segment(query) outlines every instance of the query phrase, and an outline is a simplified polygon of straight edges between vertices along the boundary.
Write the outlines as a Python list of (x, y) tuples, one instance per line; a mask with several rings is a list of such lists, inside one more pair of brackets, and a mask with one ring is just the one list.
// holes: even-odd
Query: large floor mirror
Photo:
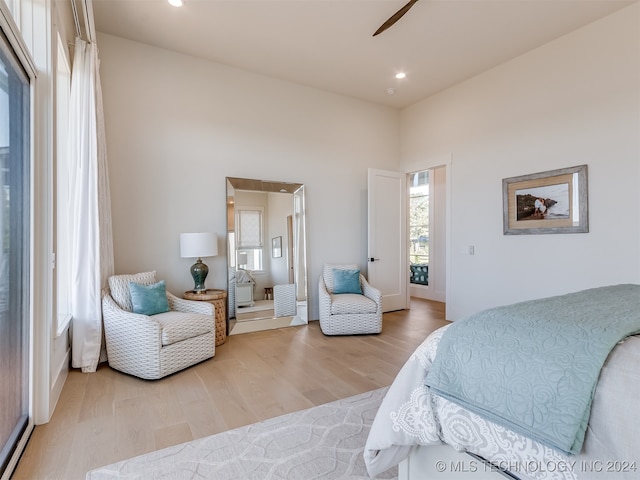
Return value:
[(304, 185), (300, 184), (231, 177), (227, 177), (227, 244), (228, 266), (228, 311), (230, 335), (303, 324), (307, 324), (307, 308), (306, 223)]

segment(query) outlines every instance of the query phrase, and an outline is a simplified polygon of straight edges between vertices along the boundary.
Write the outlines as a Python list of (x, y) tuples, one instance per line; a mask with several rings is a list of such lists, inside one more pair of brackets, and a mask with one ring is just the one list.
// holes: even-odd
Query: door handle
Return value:
[(371, 262), (380, 261), (380, 259), (378, 258), (374, 258), (372, 257), (368, 260)]

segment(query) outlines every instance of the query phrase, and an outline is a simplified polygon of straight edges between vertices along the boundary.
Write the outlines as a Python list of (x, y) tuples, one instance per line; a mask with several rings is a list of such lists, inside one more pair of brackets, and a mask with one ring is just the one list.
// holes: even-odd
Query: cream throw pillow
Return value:
[(127, 274), (111, 276), (108, 281), (111, 294), (111, 296), (121, 309), (131, 312), (133, 311), (133, 307), (129, 287), (129, 283), (132, 282), (143, 285), (150, 285), (156, 283), (156, 273), (155, 271), (132, 274)]

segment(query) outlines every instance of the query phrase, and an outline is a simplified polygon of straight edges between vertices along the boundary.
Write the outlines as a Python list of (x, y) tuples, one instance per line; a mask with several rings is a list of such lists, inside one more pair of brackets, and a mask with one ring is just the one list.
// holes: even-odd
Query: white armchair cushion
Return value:
[(327, 291), (333, 295), (334, 289), (333, 269), (348, 270), (358, 270), (359, 268), (357, 264), (325, 264), (323, 271), (323, 277)]
[(108, 280), (111, 297), (121, 309), (129, 312), (133, 312), (133, 307), (129, 287), (129, 283), (132, 282), (144, 285), (150, 285), (156, 283), (156, 273), (155, 271), (132, 274), (127, 274), (111, 276)]
[(375, 301), (363, 295), (357, 294), (340, 294), (331, 296), (331, 307), (330, 309), (331, 315), (367, 314), (375, 314), (377, 310), (377, 305)]
[(211, 332), (215, 331), (214, 320), (212, 316), (206, 315), (173, 311), (154, 315), (153, 319), (158, 321), (161, 329), (161, 341), (163, 346), (171, 345), (180, 341), (199, 336)]

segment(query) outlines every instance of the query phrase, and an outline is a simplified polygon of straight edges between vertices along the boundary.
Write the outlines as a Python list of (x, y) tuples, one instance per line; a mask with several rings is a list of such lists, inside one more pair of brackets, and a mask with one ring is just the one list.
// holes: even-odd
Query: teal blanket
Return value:
[(640, 285), (619, 285), (599, 288), (487, 310), (451, 324), (441, 339), (434, 362), (424, 382), (434, 392), (500, 425), (567, 454), (580, 453), (589, 417), (592, 399), (601, 369), (609, 354), (616, 344), (628, 336), (640, 333)]

